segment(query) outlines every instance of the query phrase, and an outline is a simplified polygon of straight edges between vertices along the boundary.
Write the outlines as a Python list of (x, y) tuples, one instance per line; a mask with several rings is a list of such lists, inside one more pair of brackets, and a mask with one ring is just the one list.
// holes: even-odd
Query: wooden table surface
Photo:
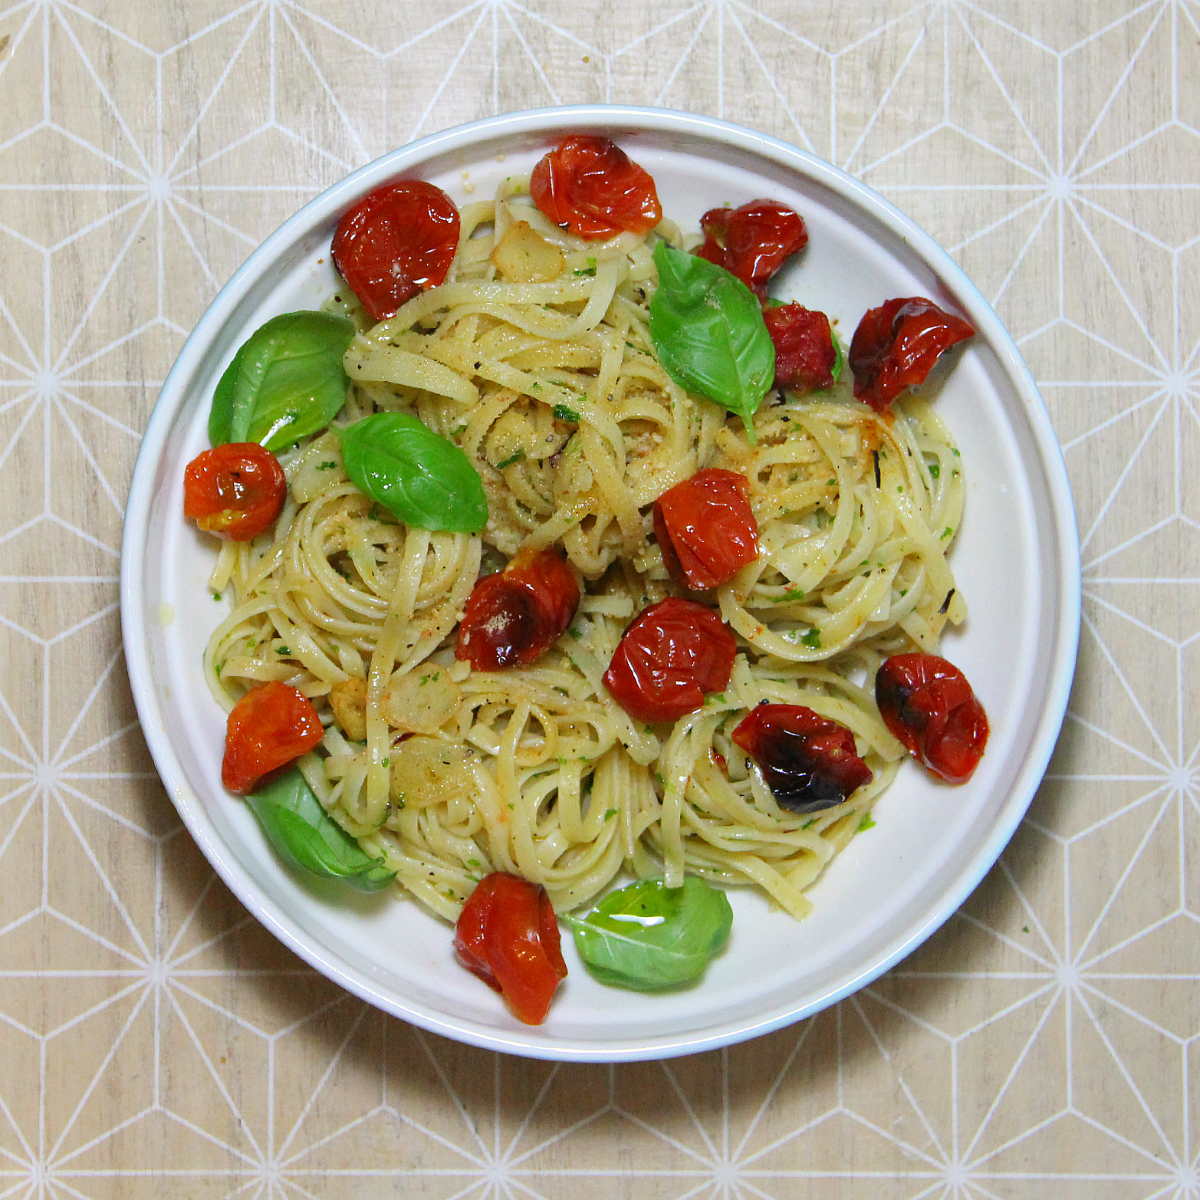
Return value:
[[(744, 0), (156, 0), (36, 0), (0, 9), (0, 955), (0, 1197), (434, 1197), (1102, 1200), (1200, 1197), (1197, 889), (1200, 662), (1200, 5), (1194, 0)], [(715, 115), (774, 134), (835, 162), (912, 213), (966, 269), (1012, 330), (1044, 393), (1071, 475), (1084, 554), (1083, 632), (1075, 691), (1051, 770), (1010, 848), (964, 908), (921, 950), (864, 991), (811, 1020), (729, 1050), (641, 1065), (558, 1067), (463, 1047), (384, 1016), (320, 978), (276, 943), (215, 880), (163, 793), (142, 740), (122, 662), (118, 599), (119, 543), (131, 468), (158, 388), (189, 330), (224, 281), (268, 232), (319, 190), (381, 153), (426, 133), (497, 112), (584, 100), (648, 104)]]

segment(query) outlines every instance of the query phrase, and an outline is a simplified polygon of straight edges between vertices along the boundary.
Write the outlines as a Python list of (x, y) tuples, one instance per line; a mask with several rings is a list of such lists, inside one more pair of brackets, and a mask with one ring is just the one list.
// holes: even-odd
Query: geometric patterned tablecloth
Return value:
[[(0, 1197), (599, 1197), (806, 1200), (1140, 1200), (1199, 1197), (1200, 765), (1200, 5), (1194, 0), (744, 0), (75, 0), (25, 0), (0, 12)], [(380, 1014), (316, 975), (266, 934), (214, 879), (161, 790), (135, 720), (120, 651), (117, 578), (124, 499), (142, 429), (173, 355), (220, 285), (280, 220), (346, 172), (417, 136), (498, 111), (591, 100), (656, 105), (710, 114), (765, 130), (833, 161), (904, 207), (953, 253), (1010, 326), (1043, 390), (1070, 469), (1084, 553), (1084, 622), (1077, 684), (1051, 771), (1013, 842), (979, 890), (926, 946), (863, 992), (811, 1020), (721, 1053), (623, 1067), (555, 1066), (458, 1046)]]

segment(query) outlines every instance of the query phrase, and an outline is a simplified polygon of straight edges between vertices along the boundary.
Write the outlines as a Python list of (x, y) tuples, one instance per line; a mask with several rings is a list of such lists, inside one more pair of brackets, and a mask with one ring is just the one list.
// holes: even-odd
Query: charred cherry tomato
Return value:
[(755, 760), (778, 805), (794, 813), (813, 813), (845, 802), (854, 791), (873, 778), (871, 770), (857, 754), (853, 735), (848, 729), (804, 706), (764, 703), (753, 708), (733, 732), (732, 739)]
[(695, 591), (709, 589), (724, 583), (758, 555), (757, 524), (745, 495), (747, 483), (745, 476), (729, 470), (706, 468), (662, 494), (653, 509), (653, 525), (666, 567), (677, 585)]
[(460, 224), (458, 208), (443, 190), (419, 179), (386, 185), (368, 194), (340, 218), (332, 243), (332, 260), (369, 315), (378, 322), (392, 316), (409, 298), (444, 281), (458, 247)]
[(226, 443), (203, 452), (186, 467), (184, 479), (184, 515), (197, 522), (199, 528), (225, 539), (238, 541), (251, 540), (273, 524), (283, 507), (288, 490), (285, 475), (275, 455), (257, 443)]
[(961, 670), (937, 655), (914, 653), (891, 656), (878, 670), (875, 683), (876, 700), (886, 727), (931, 772), (952, 783), (965, 782), (973, 773), (985, 749), (990, 727), (984, 710)]
[(561, 554), (549, 549), (519, 552), (502, 572), (478, 580), (466, 605), (455, 652), (458, 659), (470, 661), (476, 670), (491, 671), (533, 663), (566, 631), (574, 617), (580, 599), (579, 586)]
[(776, 353), (775, 386), (803, 392), (829, 387), (834, 383), (833, 371), (838, 359), (828, 318), (824, 313), (807, 309), (795, 302), (764, 309), (763, 316)]
[(777, 202), (768, 200), (754, 200), (735, 209), (719, 208), (708, 210), (700, 220), (706, 241), (696, 253), (733, 273), (761, 297), (765, 296), (766, 284), (790, 255), (799, 251), (807, 244), (808, 236), (804, 221), (796, 212)]
[(556, 988), (568, 973), (561, 953), (559, 928), (546, 888), (513, 875), (499, 872), (486, 876), (470, 895), (456, 925), (455, 949), (461, 963), (504, 997), (515, 1016), (526, 1024), (539, 1024), (544, 1020)]
[(623, 231), (643, 234), (655, 227), (663, 217), (653, 178), (609, 139), (592, 136), (570, 136), (542, 158), (534, 168), (530, 182), (530, 195), (541, 212), (556, 224), (586, 240), (608, 239)]
[(311, 702), (299, 690), (277, 681), (273, 681), (248, 692), (237, 702), (228, 717), (222, 781), (229, 790), (239, 793), (249, 792), (264, 775), (291, 762), (313, 748), (323, 737), (323, 727)]
[(904, 389), (923, 383), (943, 351), (974, 335), (974, 328), (963, 319), (945, 311), (924, 297), (891, 299), (864, 315), (853, 336), (847, 360), (854, 374), (854, 394), (877, 411), (883, 411)]
[(602, 680), (618, 704), (634, 718), (648, 723), (672, 721), (701, 707), (706, 693), (723, 690), (728, 684), (737, 647), (733, 634), (715, 611), (693, 600), (669, 598), (648, 607), (626, 628)]

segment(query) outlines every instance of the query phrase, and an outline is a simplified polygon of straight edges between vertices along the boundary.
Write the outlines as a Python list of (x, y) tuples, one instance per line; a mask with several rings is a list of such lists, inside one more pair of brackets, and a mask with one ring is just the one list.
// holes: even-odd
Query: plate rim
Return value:
[[(1081, 565), (1077, 523), (1064, 457), (1039, 390), (1013, 339), (977, 286), (930, 235), (882, 195), (832, 164), (782, 140), (721, 119), (673, 110), (611, 104), (589, 104), (531, 109), (488, 117), (446, 129), (399, 147), (361, 167), (320, 192), (264, 239), (217, 293), (181, 347), (150, 414), (131, 478), (121, 547), (120, 608), (127, 673), (143, 733), (163, 783), (188, 832), (225, 885), (270, 932), (323, 975), (382, 1010), (436, 1034), (477, 1047), (551, 1061), (615, 1063), (686, 1055), (735, 1044), (803, 1020), (867, 985), (913, 951), (947, 921), (985, 877), (1012, 838), (1043, 777), (1064, 722), (1077, 659), (1081, 621)], [(197, 805), (183, 799), (191, 787), (170, 746), (150, 671), (144, 591), (146, 542), (150, 527), (150, 482), (176, 418), (159, 400), (173, 393), (259, 275), (259, 264), (323, 214), (341, 208), (373, 183), (403, 172), (408, 165), (488, 140), (571, 129), (593, 132), (607, 128), (627, 134), (639, 130), (690, 135), (759, 155), (816, 181), (899, 236), (958, 298), (969, 300), (973, 318), (982, 315), (987, 340), (1021, 399), (1042, 470), (1041, 481), (1050, 502), (1050, 523), (1059, 534), (1052, 548), (1058, 569), (1053, 581), (1059, 596), (1043, 716), (982, 847), (915, 928), (838, 985), (800, 1005), (752, 1019), (730, 1021), (709, 1030), (601, 1045), (547, 1043), (518, 1029), (511, 1032), (406, 1006), (347, 969), (306, 938), (278, 904), (232, 859)]]

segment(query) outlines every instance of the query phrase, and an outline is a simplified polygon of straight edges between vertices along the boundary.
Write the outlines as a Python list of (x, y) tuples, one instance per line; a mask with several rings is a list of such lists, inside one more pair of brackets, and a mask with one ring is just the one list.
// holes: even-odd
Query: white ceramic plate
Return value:
[[(386, 1011), (451, 1038), (512, 1053), (561, 1060), (614, 1061), (664, 1057), (726, 1045), (795, 1022), (866, 984), (926, 939), (972, 891), (1009, 840), (1041, 779), (1064, 715), (1077, 647), (1080, 589), (1078, 544), (1065, 469), (1042, 402), (1013, 342), (979, 292), (928, 236), (878, 195), (828, 164), (774, 139), (703, 117), (659, 111), (587, 105), (491, 118), (424, 139), (370, 164), (320, 195), (269, 237), (221, 291), (186, 343), (159, 396), (137, 462), (128, 505), (121, 565), (125, 655), (144, 732), (165, 785), (194, 838), (227, 885), (270, 930), (324, 974)], [(530, 1029), (513, 1020), (497, 996), (454, 962), (450, 928), (407, 903), (301, 879), (275, 859), (248, 809), (219, 784), (225, 716), (209, 694), (200, 669), (203, 645), (219, 617), (206, 586), (213, 546), (181, 517), (184, 464), (207, 446), (206, 423), (212, 388), (243, 338), (274, 313), (318, 306), (337, 285), (328, 252), (337, 217), (361, 195), (395, 176), (419, 177), (437, 183), (460, 202), (485, 196), (504, 175), (527, 171), (547, 148), (569, 131), (611, 135), (654, 176), (666, 212), (688, 230), (708, 207), (768, 196), (793, 206), (809, 224), (810, 246), (773, 289), (838, 318), (846, 340), (866, 309), (898, 295), (926, 295), (964, 312), (978, 330), (947, 379), (937, 406), (959, 442), (968, 481), (967, 510), (951, 562), (971, 610), (965, 630), (948, 638), (947, 653), (965, 672), (990, 713), (991, 740), (981, 766), (966, 787), (938, 786), (911, 763), (877, 806), (873, 831), (854, 839), (811, 893), (816, 912), (801, 924), (771, 909), (757, 896), (738, 892), (731, 943), (697, 986), (673, 994), (647, 995), (601, 987), (591, 979), (563, 937), (570, 972), (544, 1025)]]

